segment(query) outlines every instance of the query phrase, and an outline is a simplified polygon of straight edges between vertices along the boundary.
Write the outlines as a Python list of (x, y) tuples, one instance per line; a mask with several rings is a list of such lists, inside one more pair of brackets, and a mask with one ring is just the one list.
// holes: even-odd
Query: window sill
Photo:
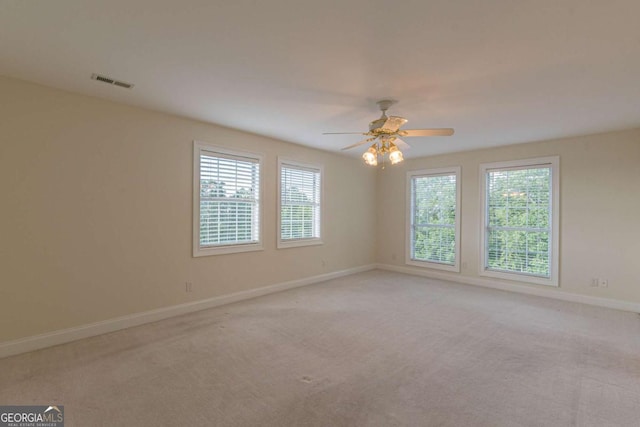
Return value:
[(433, 262), (408, 259), (406, 261), (406, 265), (409, 265), (424, 268), (435, 269), (453, 272), (459, 273), (460, 271), (459, 265), (457, 264), (452, 265), (448, 264)]
[(324, 243), (321, 239), (317, 238), (311, 239), (301, 239), (283, 240), (285, 241), (279, 240), (276, 247), (279, 249), (283, 249), (295, 247), (313, 246), (317, 245), (321, 245)]
[(513, 273), (503, 271), (489, 270), (480, 270), (479, 275), (481, 276), (501, 279), (508, 280), (516, 282), (522, 282), (532, 284), (542, 285), (555, 287), (559, 287), (558, 280), (555, 278), (547, 278), (536, 276), (529, 275), (525, 274)]
[(193, 257), (198, 257), (220, 255), (236, 253), (248, 252), (255, 251), (260, 251), (264, 250), (262, 243), (253, 243), (249, 244), (234, 245), (224, 246), (208, 247), (202, 248), (198, 247), (194, 248)]

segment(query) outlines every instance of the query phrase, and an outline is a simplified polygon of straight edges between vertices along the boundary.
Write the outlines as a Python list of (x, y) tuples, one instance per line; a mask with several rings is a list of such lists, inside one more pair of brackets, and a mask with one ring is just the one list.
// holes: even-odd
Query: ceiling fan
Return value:
[(373, 141), (373, 143), (363, 155), (363, 158), (366, 164), (374, 166), (378, 164), (378, 157), (382, 158), (384, 168), (385, 155), (388, 154), (389, 160), (393, 165), (403, 161), (403, 155), (399, 148), (406, 149), (411, 147), (399, 137), (434, 136), (453, 136), (454, 130), (450, 128), (414, 129), (400, 130), (400, 127), (404, 125), (408, 120), (402, 117), (396, 116), (387, 116), (386, 113), (390, 106), (398, 102), (393, 100), (381, 100), (377, 102), (382, 114), (380, 118), (369, 123), (369, 132), (337, 132), (323, 133), (323, 135), (350, 134), (356, 134), (369, 136), (369, 138), (343, 148), (341, 150), (347, 150)]

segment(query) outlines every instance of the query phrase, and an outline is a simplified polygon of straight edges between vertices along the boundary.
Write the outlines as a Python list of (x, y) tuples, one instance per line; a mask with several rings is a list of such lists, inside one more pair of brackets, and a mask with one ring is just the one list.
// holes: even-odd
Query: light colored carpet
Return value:
[(0, 404), (65, 404), (66, 426), (575, 426), (640, 426), (640, 316), (636, 314), (450, 283), (382, 271), (373, 271), (196, 313), (40, 351), (0, 360)]

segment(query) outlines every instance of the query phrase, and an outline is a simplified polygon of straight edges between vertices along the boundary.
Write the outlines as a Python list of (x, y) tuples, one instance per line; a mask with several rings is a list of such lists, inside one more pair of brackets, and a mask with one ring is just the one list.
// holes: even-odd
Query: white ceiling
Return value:
[[(169, 0), (104, 1), (68, 0), (36, 1), (4, 0), (0, 2), (0, 74), (76, 92), (194, 118), (331, 151), (359, 140), (359, 136), (321, 136), (328, 131), (366, 131), (368, 122), (380, 116), (374, 101), (387, 97), (400, 100), (389, 112), (410, 119), (405, 128), (454, 127), (454, 137), (408, 138), (413, 147), (406, 155), (412, 157), (640, 126), (640, 0), (409, 0), (401, 1), (363, 0), (321, 1), (287, 0), (253, 1)], [(132, 91), (90, 80), (91, 73), (100, 73), (135, 84)]]

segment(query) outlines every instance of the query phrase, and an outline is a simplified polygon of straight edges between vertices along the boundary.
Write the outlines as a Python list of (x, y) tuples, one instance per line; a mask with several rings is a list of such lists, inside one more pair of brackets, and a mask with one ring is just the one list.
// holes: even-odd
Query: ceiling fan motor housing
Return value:
[(398, 132), (399, 128), (407, 122), (405, 118), (397, 116), (389, 116), (383, 115), (383, 117), (373, 121), (369, 125), (369, 129), (372, 134), (390, 134)]

